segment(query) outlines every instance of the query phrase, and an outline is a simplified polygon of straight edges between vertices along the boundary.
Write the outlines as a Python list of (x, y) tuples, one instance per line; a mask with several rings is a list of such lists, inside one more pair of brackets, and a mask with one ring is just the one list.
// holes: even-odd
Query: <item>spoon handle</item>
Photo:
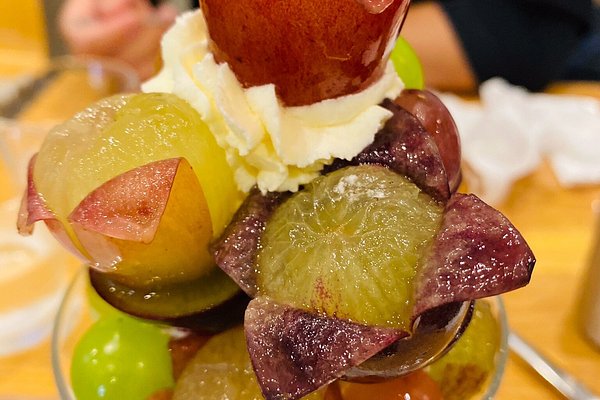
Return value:
[(566, 398), (570, 400), (600, 400), (600, 397), (595, 395), (579, 381), (563, 370), (555, 366), (544, 357), (534, 348), (514, 332), (509, 332), (508, 339), (509, 346), (512, 351), (526, 362), (546, 380), (551, 384)]

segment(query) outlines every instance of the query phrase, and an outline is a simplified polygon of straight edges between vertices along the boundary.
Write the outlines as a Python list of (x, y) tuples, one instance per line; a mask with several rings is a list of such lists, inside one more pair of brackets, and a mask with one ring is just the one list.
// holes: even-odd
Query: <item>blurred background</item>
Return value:
[[(5, 76), (8, 72), (18, 73), (35, 68), (49, 58), (69, 54), (69, 49), (61, 33), (58, 20), (61, 9), (64, 5), (65, 0), (0, 0), (0, 52), (2, 56), (3, 72)], [(179, 11), (191, 7), (191, 0), (173, 0), (168, 2)], [(24, 53), (27, 55), (27, 61), (18, 56)], [(112, 2), (107, 0), (106, 5)]]
[[(483, 0), (444, 0), (432, 1), (412, 0), (411, 10), (401, 33), (414, 48), (423, 65), (427, 85), (436, 89), (464, 93), (476, 93), (479, 85), (492, 77), (502, 77), (512, 84), (534, 91), (542, 90), (553, 81), (597, 81), (600, 77), (600, 0)], [(144, 80), (156, 71), (159, 38), (173, 21), (177, 12), (198, 6), (196, 0), (24, 0), (0, 0), (0, 49), (3, 64), (11, 64), (14, 72), (33, 68), (46, 59), (70, 53), (116, 58), (130, 64)], [(10, 56), (27, 52), (27, 57)], [(4, 66), (5, 75), (9, 67)]]
[[(452, 65), (428, 63), (428, 41), (442, 42), (458, 21), (449, 7), (467, 4), (460, 0), (445, 1), (440, 15), (439, 5), (415, 0), (403, 32), (423, 62), (428, 86), (445, 92), (442, 96), (461, 130), (467, 185), (506, 214), (527, 238), (538, 259), (533, 281), (528, 287), (505, 296), (511, 326), (545, 353), (551, 361), (568, 370), (594, 390), (600, 393), (600, 304), (597, 284), (600, 280), (600, 132), (600, 55), (599, 2), (573, 1), (516, 1), (525, 4), (555, 4), (561, 10), (580, 5), (567, 19), (576, 27), (576, 38), (560, 56), (562, 66), (541, 85), (522, 86), (516, 76), (496, 74), (494, 69), (469, 65), (475, 53), (457, 46), (461, 41), (444, 44), (441, 56), (457, 61)], [(58, 22), (66, 0), (0, 0), (0, 107), (8, 103), (10, 124), (3, 125), (2, 147), (8, 150), (7, 137), (17, 144), (22, 139), (31, 139), (31, 125), (20, 125), (25, 120), (34, 125), (34, 145), (20, 160), (27, 160), (51, 125), (65, 118), (95, 99), (117, 91), (130, 90), (157, 68), (158, 39), (179, 11), (195, 6), (192, 1), (174, 0), (155, 6), (148, 12), (150, 24), (140, 37), (156, 40), (129, 40), (123, 53), (101, 53), (102, 63), (61, 63), (62, 71), (78, 71), (87, 79), (61, 80), (53, 91), (38, 91), (30, 84), (40, 77), (56, 77), (55, 61), (73, 50), (73, 44), (67, 44)], [(47, 325), (43, 336), (36, 336), (30, 351), (0, 357), (0, 399), (30, 396), (47, 399), (56, 397), (50, 359)], [(498, 399), (558, 399), (563, 398), (516, 357), (511, 356)], [(0, 201), (11, 200), (9, 215), (16, 213), (14, 201), (23, 191), (25, 168), (21, 162), (15, 179), (7, 158), (3, 156), (0, 168)], [(44, 93), (52, 100), (41, 99), (29, 114), (13, 100), (24, 94), (32, 98)], [(138, 0), (67, 0), (73, 2), (102, 4), (107, 13), (123, 2), (133, 4)], [(3, 282), (16, 288), (2, 271), (13, 265), (0, 248), (0, 293)], [(516, 57), (536, 58), (526, 50), (541, 44), (523, 37)], [(539, 73), (533, 68), (518, 66), (511, 69), (528, 79)], [(7, 230), (16, 235), (14, 219), (1, 215)], [(65, 261), (56, 257), (53, 266), (77, 264), (72, 258)], [(495, 25), (482, 20), (469, 25), (481, 29)], [(440, 17), (440, 24), (419, 23), (419, 16), (427, 21)], [(479, 0), (481, 9), (492, 5), (494, 0)], [(61, 291), (68, 281), (67, 277), (54, 284)], [(14, 340), (0, 337), (0, 345), (12, 345)], [(449, 71), (455, 70), (461, 79), (453, 80)], [(136, 46), (149, 45), (150, 55)], [(82, 82), (93, 83), (88, 90), (82, 90)], [(500, 23), (501, 28), (510, 31), (512, 26)], [(117, 86), (109, 75), (125, 84)], [(594, 325), (585, 324), (591, 317), (595, 318)], [(66, 27), (79, 28), (76, 21)], [(150, 70), (140, 68), (149, 61)]]
[[(527, 0), (523, 1), (503, 0), (448, 0), (430, 1), (412, 0), (411, 9), (402, 33), (415, 49), (423, 64), (428, 85), (440, 90), (475, 92), (477, 85), (494, 76), (500, 76), (512, 83), (533, 90), (543, 89), (552, 80), (600, 80), (600, 0)], [(110, 54), (134, 64), (139, 64), (139, 59), (132, 58), (133, 51), (118, 51), (119, 43), (113, 43), (110, 50), (90, 46), (94, 18), (104, 23), (106, 33), (96, 32), (98, 41), (104, 35), (108, 41), (110, 29), (116, 32), (117, 20), (133, 9), (146, 16), (147, 25), (161, 25), (161, 32), (171, 23), (176, 13), (197, 6), (198, 0), (109, 0), (100, 2), (93, 0), (1, 0), (0, 5), (0, 49), (3, 55), (3, 63), (13, 62), (15, 69), (31, 67), (43, 57), (55, 57), (71, 52), (106, 56)], [(146, 51), (161, 35), (151, 35), (149, 27), (138, 30), (144, 34)], [(31, 53), (31, 63), (9, 55), (19, 51)], [(131, 43), (138, 33), (127, 31), (127, 37)], [(141, 51), (139, 43), (135, 51), (138, 56)], [(148, 10), (143, 10), (141, 4), (148, 4)], [(111, 20), (115, 23), (114, 27), (107, 27)]]

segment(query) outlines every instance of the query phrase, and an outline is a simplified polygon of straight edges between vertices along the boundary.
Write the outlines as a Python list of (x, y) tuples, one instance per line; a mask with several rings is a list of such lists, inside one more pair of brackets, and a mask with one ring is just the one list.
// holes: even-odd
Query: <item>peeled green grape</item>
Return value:
[(424, 77), (422, 67), (417, 55), (407, 41), (403, 38), (399, 36), (390, 57), (398, 74), (404, 83), (407, 89), (423, 89), (424, 85)]
[(479, 300), (476, 304), (471, 322), (461, 337), (446, 355), (428, 367), (428, 372), (433, 379), (438, 382), (444, 395), (444, 399), (451, 400), (467, 399), (479, 392), (495, 368), (495, 362), (500, 346), (500, 328), (488, 302)]
[(279, 206), (268, 222), (261, 240), (261, 249), (257, 258), (257, 280), (260, 294), (268, 296), (279, 302), (370, 325), (396, 327), (409, 330), (412, 313), (413, 282), (423, 250), (432, 239), (441, 223), (442, 208), (404, 177), (384, 167), (372, 165), (363, 165), (338, 170), (317, 179)]
[(168, 346), (169, 336), (157, 326), (137, 320), (122, 314), (113, 314), (99, 320), (86, 332), (76, 346), (71, 365), (71, 384), (77, 400), (114, 399), (143, 400), (156, 391), (173, 386), (172, 368)]
[[(243, 328), (239, 326), (212, 337), (200, 349), (186, 367), (180, 377), (175, 388), (173, 400), (211, 400), (216, 399), (239, 400), (264, 400), (254, 372), (248, 353)], [(306, 396), (305, 400), (323, 400), (322, 390)]]
[(90, 265), (128, 286), (152, 291), (159, 285), (173, 284), (201, 277), (217, 270), (208, 249), (209, 242), (222, 231), (242, 200), (224, 152), (195, 109), (177, 96), (165, 92), (115, 96), (99, 101), (52, 130), (48, 135), (34, 163), (31, 185), (43, 201), (44, 214), (53, 216), (45, 219), (61, 242), (83, 258)]
[(197, 400), (222, 398), (231, 399), (258, 400), (262, 399), (261, 392), (252, 369), (246, 348), (244, 335), (242, 327), (237, 327), (213, 337), (200, 349), (196, 355), (187, 365), (177, 383), (174, 395), (174, 400), (193, 399)]
[(68, 121), (52, 130), (44, 142), (37, 158), (34, 173), (35, 186), (59, 220), (68, 225), (66, 218), (89, 193), (116, 176), (151, 162), (183, 156), (190, 164), (197, 175), (209, 208), (215, 237), (223, 229), (238, 206), (239, 196), (231, 169), (226, 162), (225, 152), (216, 142), (213, 136), (196, 111), (186, 102), (173, 95), (161, 93), (152, 93), (109, 97), (94, 104)]

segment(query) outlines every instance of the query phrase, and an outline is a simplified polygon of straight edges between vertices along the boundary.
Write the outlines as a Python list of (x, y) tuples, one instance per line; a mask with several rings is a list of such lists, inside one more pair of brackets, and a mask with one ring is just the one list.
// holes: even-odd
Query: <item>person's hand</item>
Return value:
[(59, 25), (64, 38), (72, 53), (114, 58), (124, 61), (136, 69), (142, 79), (149, 77), (155, 72), (160, 46), (160, 39), (167, 28), (173, 23), (177, 13), (176, 9), (168, 5), (163, 5), (155, 8), (150, 5), (147, 0), (66, 0), (59, 17)]

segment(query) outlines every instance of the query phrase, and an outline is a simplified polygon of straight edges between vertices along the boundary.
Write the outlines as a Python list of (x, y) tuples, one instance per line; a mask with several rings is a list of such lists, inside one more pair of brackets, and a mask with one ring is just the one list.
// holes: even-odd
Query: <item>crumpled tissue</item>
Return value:
[(483, 83), (480, 88), (480, 101), (476, 102), (464, 100), (455, 95), (442, 93), (440, 97), (451, 113), (458, 127), (462, 144), (463, 159), (475, 175), (466, 177), (469, 189), (491, 204), (499, 204), (507, 197), (514, 182), (535, 170), (544, 158), (548, 159), (555, 175), (562, 186), (570, 187), (600, 183), (600, 101), (589, 97), (532, 93), (520, 87), (514, 86), (499, 78), (494, 78)]

